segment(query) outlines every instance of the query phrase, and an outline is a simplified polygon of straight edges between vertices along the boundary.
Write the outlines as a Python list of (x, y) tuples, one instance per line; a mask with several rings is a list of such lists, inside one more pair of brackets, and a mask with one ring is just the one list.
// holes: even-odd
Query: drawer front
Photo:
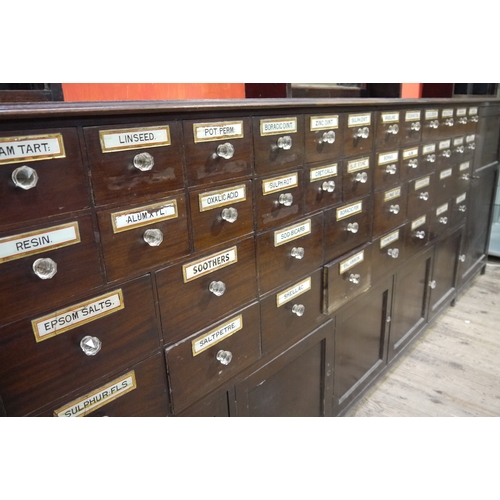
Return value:
[(431, 142), (429, 143), (424, 143), (421, 148), (422, 169), (424, 173), (431, 173), (435, 171), (437, 163), (438, 153), (437, 142)]
[(440, 236), (451, 227), (452, 219), (451, 217), (452, 213), (452, 200), (450, 200), (445, 203), (438, 205), (435, 210), (431, 212), (430, 233), (430, 241)]
[(344, 137), (344, 156), (350, 156), (365, 155), (370, 153), (372, 149), (374, 133), (373, 116), (372, 112), (364, 113), (345, 114)]
[(460, 135), (452, 138), (451, 141), (451, 149), (452, 153), (450, 158), (451, 164), (454, 164), (462, 162), (466, 159), (467, 147), (464, 135)]
[(427, 245), (430, 240), (429, 237), (431, 216), (432, 212), (427, 212), (420, 215), (409, 220), (405, 234), (405, 254), (407, 258), (417, 253)]
[(423, 110), (423, 115), (422, 141), (431, 141), (436, 140), (441, 137), (442, 129), (440, 119), (440, 108), (428, 108)]
[(325, 289), (324, 294), (324, 313), (331, 314), (352, 299), (370, 288), (371, 282), (371, 263), (372, 245), (368, 244), (355, 250), (324, 266), (324, 285)]
[(331, 260), (371, 240), (372, 236), (372, 227), (373, 201), (371, 196), (370, 196), (333, 209), (325, 211), (324, 242), (324, 255), (325, 261)]
[(435, 176), (436, 187), (435, 192), (436, 204), (444, 203), (452, 197), (455, 191), (456, 176), (454, 174), (454, 169), (450, 166), (436, 171)]
[(452, 201), (452, 218), (451, 222), (453, 226), (458, 226), (465, 223), (468, 207), (469, 206), (468, 199), (468, 193), (469, 192), (465, 191), (458, 195), (454, 197)]
[(215, 189), (191, 191), (189, 195), (190, 199), (191, 218), (193, 227), (194, 251), (203, 250), (210, 247), (248, 234), (253, 231), (253, 187), (251, 181), (246, 181), (241, 183), (221, 186)]
[[(103, 284), (93, 225), (89, 215), (46, 225), (30, 227), (19, 231), (0, 234), (0, 269), (3, 277), (0, 283), (0, 317), (3, 324), (24, 317), (28, 311), (34, 314), (59, 305), (62, 300), (81, 294), (81, 290), (90, 290)], [(33, 268), (35, 262), (37, 271), (43, 278), (39, 277)]]
[(430, 174), (409, 182), (407, 205), (407, 219), (413, 219), (418, 218), (418, 216), (431, 210), (435, 205), (435, 174)]
[(99, 127), (89, 127), (84, 130), (90, 165), (95, 202), (97, 206), (119, 203), (141, 201), (158, 197), (159, 192), (164, 193), (183, 188), (182, 149), (182, 137), (180, 124), (176, 122), (160, 122), (153, 124), (138, 124), (103, 128)]
[(392, 150), (394, 151), (378, 152), (376, 154), (376, 163), (374, 167), (374, 189), (375, 191), (388, 188), (399, 183), (400, 182), (401, 162), (400, 150)]
[(407, 202), (407, 184), (403, 184), (399, 186), (386, 191), (379, 192), (374, 194), (373, 231), (373, 237), (379, 236), (403, 224), (406, 220)]
[(422, 110), (409, 109), (401, 112), (401, 133), (400, 146), (406, 146), (412, 144), (418, 144), (422, 139), (423, 118), (424, 114)]
[(288, 223), (294, 222), (303, 212), (304, 198), (303, 175), (303, 171), (295, 171), (275, 176), (256, 180), (254, 185), (256, 205), (257, 230), (261, 231), (281, 226)]
[(446, 107), (440, 110), (440, 125), (439, 129), (441, 130), (441, 136), (451, 136), (457, 134), (457, 129), (456, 124), (457, 122), (455, 116), (455, 108), (451, 107)]
[(421, 155), (421, 149), (417, 144), (415, 146), (403, 149), (401, 152), (402, 161), (401, 174), (401, 181), (406, 181), (417, 178), (421, 175), (426, 172), (426, 166), (424, 161)]
[(228, 120), (183, 121), (184, 141), (188, 184), (192, 186), (240, 178), (249, 177), (252, 173), (253, 155), (250, 119), (241, 117)]
[(165, 362), (162, 354), (158, 353), (115, 377), (111, 377), (100, 385), (91, 387), (88, 391), (81, 391), (71, 399), (67, 397), (59, 404), (37, 415), (44, 417), (74, 417), (78, 416), (95, 417), (163, 417), (168, 416), (168, 396), (166, 382)]
[(468, 160), (472, 161), (474, 157), (475, 149), (476, 149), (477, 135), (475, 134), (467, 134), (463, 137), (465, 137), (465, 152), (464, 150), (463, 160)]
[(262, 332), (262, 349), (265, 354), (290, 344), (308, 333), (327, 320), (327, 316), (323, 315), (321, 305), (322, 301), (321, 270), (317, 271), (270, 295), (261, 300)]
[(113, 281), (126, 277), (138, 276), (153, 267), (158, 267), (170, 260), (182, 257), (189, 253), (189, 243), (185, 202), (184, 196), (180, 195), (166, 200), (156, 200), (154, 204), (100, 212), (98, 217), (107, 277), (108, 281)]
[(478, 126), (479, 118), (479, 110), (477, 106), (473, 106), (468, 108), (467, 115), (467, 122), (464, 126), (464, 134), (476, 134)]
[(305, 194), (305, 211), (309, 212), (335, 205), (342, 202), (342, 166), (341, 162), (337, 162), (306, 168), (304, 172)]
[(301, 276), (320, 267), (323, 262), (323, 222), (322, 213), (278, 230), (266, 232), (257, 236), (257, 249), (259, 268), (259, 285), (260, 293), (264, 294), (275, 288), (296, 280)]
[(468, 108), (464, 106), (459, 107), (455, 108), (455, 124), (454, 129), (457, 134), (463, 134), (467, 133), (469, 121), (468, 112)]
[(304, 158), (304, 119), (302, 115), (286, 115), (288, 116), (270, 117), (258, 117), (253, 118), (253, 125), (255, 160), (255, 171), (257, 175), (264, 175), (279, 171), (288, 170), (302, 165)]
[(90, 207), (90, 192), (86, 175), (84, 171), (80, 154), (80, 147), (76, 129), (38, 130), (7, 132), (0, 133), (0, 195), (4, 208), (0, 213), (0, 227), (4, 229), (11, 227), (18, 227), (27, 222), (84, 209)]
[[(146, 276), (87, 297), (77, 302), (65, 302), (63, 306), (40, 315), (9, 324), (1, 329), (0, 356), (0, 379), (2, 398), (9, 414), (18, 416), (30, 413), (109, 374), (126, 368), (137, 360), (145, 357), (160, 346), (150, 277)], [(96, 344), (101, 343), (100, 350), (94, 354), (85, 346), (85, 342)], [(83, 339), (91, 337), (92, 341)], [(91, 354), (86, 354), (84, 348)]]
[(375, 113), (376, 127), (376, 148), (385, 150), (388, 149), (397, 149), (399, 148), (402, 131), (402, 122), (401, 120), (403, 112), (399, 111), (384, 111)]
[(343, 200), (346, 201), (368, 195), (372, 192), (373, 182), (373, 158), (371, 155), (362, 157), (344, 160), (343, 169)]
[(156, 278), (159, 297), (159, 303), (165, 342), (170, 343), (180, 340), (225, 316), (230, 312), (257, 298), (257, 281), (249, 278), (256, 276), (255, 247), (253, 238), (249, 238), (236, 244), (220, 247), (212, 252), (192, 256), (189, 261), (157, 271)]
[(344, 119), (344, 115), (334, 114), (329, 115), (305, 115), (305, 163), (312, 163), (340, 159), (343, 154), (343, 141), (344, 127), (341, 125)]
[(196, 333), (185, 340), (166, 349), (165, 353), (169, 376), (169, 386), (172, 406), (175, 415), (186, 408), (260, 358), (260, 320), (258, 303), (254, 303), (246, 308), (238, 311), (228, 316), (223, 320), (210, 326), (202, 331)]
[(453, 164), (452, 155), (452, 139), (448, 137), (448, 138), (442, 140), (437, 143), (436, 165), (435, 169), (441, 169), (449, 167)]
[(386, 234), (376, 239), (372, 243), (372, 255), (371, 282), (374, 283), (385, 276), (388, 276), (397, 265), (405, 259), (405, 224), (397, 229)]
[(454, 172), (455, 181), (454, 194), (459, 195), (469, 190), (470, 185), (472, 168), (471, 170), (472, 161), (468, 160), (469, 161), (462, 162), (455, 166), (454, 167)]

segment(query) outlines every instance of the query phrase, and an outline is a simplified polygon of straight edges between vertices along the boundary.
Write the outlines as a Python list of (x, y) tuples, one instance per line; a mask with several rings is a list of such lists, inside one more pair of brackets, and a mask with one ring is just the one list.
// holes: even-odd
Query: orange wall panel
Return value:
[(421, 98), (422, 96), (422, 83), (402, 83), (401, 86), (401, 97), (404, 98)]
[(63, 92), (65, 101), (73, 102), (80, 101), (102, 101), (125, 100), (169, 100), (224, 99), (245, 99), (245, 83), (188, 83), (184, 84), (160, 83), (62, 83)]

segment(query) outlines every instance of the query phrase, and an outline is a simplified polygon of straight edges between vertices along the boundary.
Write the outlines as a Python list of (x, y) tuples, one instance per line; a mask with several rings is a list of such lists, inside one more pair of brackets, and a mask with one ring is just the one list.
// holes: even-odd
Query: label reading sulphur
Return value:
[(237, 203), (242, 202), (246, 200), (246, 186), (244, 185), (232, 187), (221, 191), (213, 191), (205, 193), (199, 195), (199, 208), (200, 212), (210, 210), (215, 208)]
[(306, 292), (311, 289), (311, 277), (306, 278), (306, 279), (281, 293), (276, 295), (277, 307), (279, 307), (290, 301), (296, 297)]
[(224, 251), (212, 255), (206, 258), (190, 263), (183, 265), (183, 271), (184, 283), (188, 282), (227, 266), (235, 263), (238, 261), (237, 254), (237, 247), (235, 246)]
[(62, 134), (49, 134), (47, 135), (19, 136), (14, 137), (0, 138), (0, 164), (16, 163), (58, 158), (62, 158), (66, 157)]
[(125, 231), (161, 221), (179, 217), (178, 216), (176, 199), (162, 204), (156, 204), (116, 213), (111, 214), (112, 225), (114, 233)]
[(99, 131), (99, 135), (101, 146), (102, 153), (106, 153), (133, 149), (137, 149), (154, 147), (167, 146), (171, 144), (169, 126), (168, 126), (109, 130), (103, 130)]
[(276, 231), (274, 233), (274, 246), (276, 247), (288, 242), (294, 240), (311, 233), (311, 218), (306, 221), (286, 228), (282, 230)]
[(274, 178), (262, 181), (262, 187), (263, 195), (267, 195), (275, 192), (280, 191), (294, 187), (298, 187), (298, 175), (299, 174), (295, 173), (287, 176)]
[(193, 124), (193, 129), (194, 143), (207, 142), (228, 139), (244, 138), (243, 121), (235, 121), (233, 122), (227, 122), (197, 123)]
[(243, 328), (242, 315), (239, 315), (220, 326), (201, 336), (192, 341), (192, 351), (193, 357), (197, 355), (235, 333)]
[(310, 131), (324, 130), (327, 129), (338, 128), (338, 114), (333, 116), (319, 116), (310, 118)]
[(290, 117), (292, 118), (274, 119), (270, 119), (260, 120), (260, 132), (261, 136), (274, 135), (285, 133), (293, 133), (297, 132), (297, 117)]
[(364, 260), (364, 250), (349, 258), (339, 264), (339, 274), (342, 274)]

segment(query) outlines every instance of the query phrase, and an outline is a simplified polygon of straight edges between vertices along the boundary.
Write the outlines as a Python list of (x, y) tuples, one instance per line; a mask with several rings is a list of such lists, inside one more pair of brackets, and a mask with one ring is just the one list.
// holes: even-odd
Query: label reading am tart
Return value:
[(59, 158), (63, 158), (66, 156), (62, 134), (56, 134), (39, 135), (25, 136), (17, 136), (4, 138), (0, 138), (0, 164), (16, 163)]
[(118, 233), (140, 227), (150, 224), (178, 217), (177, 204), (176, 200), (173, 200), (159, 204), (150, 205), (125, 211), (113, 213), (111, 215), (112, 224), (114, 233)]
[(451, 139), (447, 139), (449, 140), (440, 141), (439, 144), (439, 150), (446, 149), (450, 147), (451, 143)]
[(470, 135), (466, 136), (466, 143), (469, 143), (474, 141), (475, 139), (475, 134)]
[(466, 116), (467, 113), (467, 109), (465, 108), (458, 108), (456, 111), (457, 116)]
[(7, 237), (0, 239), (0, 263), (18, 259), (50, 250), (80, 243), (80, 236), (78, 222), (70, 223)]
[(214, 191), (199, 194), (199, 208), (200, 212), (210, 210), (215, 208), (237, 203), (242, 202), (246, 200), (246, 185), (241, 185), (225, 189), (224, 190)]
[(362, 206), (363, 202), (361, 201), (347, 206), (345, 206), (337, 209), (336, 216), (336, 220), (338, 221), (352, 216), (358, 213), (362, 212)]
[(232, 335), (243, 328), (242, 314), (236, 317), (231, 319), (222, 325), (199, 337), (192, 341), (192, 351), (193, 357), (213, 346)]
[(425, 118), (426, 120), (430, 120), (438, 118), (439, 115), (438, 110), (426, 110), (425, 113)]
[(426, 223), (426, 215), (425, 215), (421, 217), (411, 222), (411, 230), (414, 230), (420, 227)]
[(126, 374), (72, 402), (60, 408), (54, 412), (54, 416), (59, 417), (81, 417), (90, 413), (133, 390), (137, 388), (135, 373), (133, 370)]
[(311, 168), (310, 173), (310, 180), (311, 182), (335, 176), (337, 176), (338, 172), (338, 164), (336, 163), (334, 164), (316, 168)]
[(380, 247), (381, 249), (385, 247), (395, 241), (399, 240), (399, 230), (396, 231), (388, 235), (380, 240)]
[(193, 129), (194, 143), (216, 141), (226, 139), (235, 139), (244, 137), (243, 125), (243, 121), (225, 121), (223, 122), (199, 123), (193, 123)]
[(392, 112), (390, 113), (382, 113), (381, 115), (382, 123), (390, 123), (399, 122), (399, 112)]
[(339, 274), (342, 274), (364, 260), (364, 250), (360, 252), (351, 257), (350, 258), (343, 261), (339, 264)]
[(453, 109), (443, 109), (442, 112), (442, 117), (444, 118), (449, 117), (453, 117)]
[(470, 166), (470, 162), (468, 161), (466, 162), (464, 162), (459, 165), (459, 169), (460, 171), (469, 170)]
[(272, 193), (277, 192), (294, 187), (298, 187), (298, 173), (293, 174), (281, 177), (278, 177), (262, 181), (262, 187), (263, 195), (267, 195)]
[(437, 216), (447, 211), (449, 207), (447, 202), (446, 204), (445, 204), (441, 206), (436, 209), (436, 216)]
[(477, 115), (478, 113), (478, 108), (476, 107), (472, 107), (470, 108), (469, 109), (469, 115)]
[(453, 141), (453, 146), (459, 146), (463, 144), (464, 140), (463, 136), (458, 138), (455, 138)]
[(202, 276), (213, 272), (222, 268), (233, 264), (238, 261), (237, 254), (237, 247), (235, 246), (223, 251), (213, 254), (208, 257), (183, 265), (183, 273), (184, 283), (186, 283)]
[(327, 129), (338, 128), (338, 114), (333, 116), (318, 116), (310, 118), (310, 131), (324, 130)]
[(389, 163), (398, 161), (398, 151), (394, 151), (396, 152), (384, 153), (379, 154), (378, 161), (378, 165), (383, 165)]
[(36, 342), (40, 342), (55, 336), (123, 309), (124, 305), (122, 290), (119, 289), (108, 293), (68, 307), (32, 321), (32, 326), (34, 333)]
[(348, 127), (363, 126), (365, 126), (370, 125), (371, 121), (371, 113), (367, 113), (369, 114), (352, 114), (348, 115)]
[(393, 189), (384, 193), (384, 202), (386, 202), (400, 197), (401, 195), (401, 187), (395, 189)]
[(274, 246), (276, 247), (288, 242), (294, 240), (311, 233), (311, 219), (309, 219), (304, 222), (294, 225), (278, 231), (274, 231)]
[(423, 154), (425, 154), (434, 153), (436, 149), (436, 145), (434, 144), (431, 144), (423, 146)]
[(464, 201), (465, 201), (466, 197), (466, 193), (463, 193), (463, 194), (457, 197), (456, 199), (456, 203), (458, 204)]
[(447, 169), (440, 172), (440, 180), (444, 179), (451, 176), (452, 174), (452, 169), (450, 168), (451, 169)]
[(297, 117), (288, 117), (290, 118), (272, 119), (266, 119), (260, 120), (260, 136), (275, 135), (285, 133), (293, 133), (297, 132)]
[(415, 181), (415, 190), (417, 190), (421, 189), (430, 185), (430, 176)]
[(353, 160), (348, 162), (347, 169), (348, 173), (356, 172), (357, 171), (364, 170), (369, 168), (369, 157), (358, 160)]
[(167, 146), (171, 144), (169, 125), (164, 126), (135, 128), (127, 129), (103, 130), (99, 131), (99, 135), (102, 153), (106, 153), (134, 149), (148, 148), (153, 147)]
[(418, 156), (418, 147), (414, 147), (416, 148), (407, 149), (403, 151), (403, 159), (409, 159)]
[(283, 292), (276, 295), (277, 308), (290, 301), (296, 297), (310, 290), (311, 288), (311, 277), (308, 278), (289, 288)]
[(407, 122), (412, 121), (416, 121), (420, 120), (421, 116), (421, 111), (419, 110), (417, 111), (407, 111), (405, 115), (405, 121)]

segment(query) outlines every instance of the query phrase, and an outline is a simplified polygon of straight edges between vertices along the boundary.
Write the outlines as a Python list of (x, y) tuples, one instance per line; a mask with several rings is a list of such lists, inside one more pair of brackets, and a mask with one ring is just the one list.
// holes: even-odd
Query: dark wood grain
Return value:
[[(374, 194), (373, 235), (374, 237), (379, 236), (397, 227), (405, 222), (407, 209), (407, 184), (404, 183), (399, 186), (390, 189), (386, 191), (382, 191)], [(400, 195), (395, 198), (388, 199), (391, 193), (400, 188)], [(396, 213), (391, 211), (391, 207), (395, 207), (399, 207), (399, 212)]]
[[(345, 118), (341, 115), (336, 114), (332, 115), (309, 115), (304, 115), (305, 139), (305, 144), (304, 161), (306, 164), (311, 163), (322, 162), (332, 160), (332, 161), (339, 160), (343, 155), (343, 148), (344, 138), (343, 140), (344, 129), (343, 125)], [(336, 128), (332, 127), (319, 130), (311, 130), (311, 118), (324, 118), (330, 116), (338, 116), (339, 126)], [(332, 131), (335, 133), (335, 140), (332, 145), (322, 140), (323, 134)]]
[[(342, 162), (324, 163), (318, 164), (305, 168), (304, 173), (304, 187), (305, 191), (304, 210), (307, 212), (312, 212), (317, 210), (335, 206), (341, 204), (343, 197), (342, 174)], [(318, 169), (324, 168), (337, 168), (337, 174), (324, 177), (319, 180), (314, 180), (314, 172)], [(330, 183), (332, 180), (334, 183), (334, 192), (328, 192), (329, 186), (324, 187), (323, 183)]]
[[(375, 131), (375, 146), (377, 150), (389, 150), (398, 149), (401, 143), (402, 131), (402, 125), (404, 118), (404, 111), (395, 109), (388, 111), (374, 113)], [(390, 114), (398, 114), (398, 120), (386, 124), (383, 120), (383, 115), (387, 115)], [(389, 132), (391, 125), (397, 125), (399, 131), (395, 134)]]

